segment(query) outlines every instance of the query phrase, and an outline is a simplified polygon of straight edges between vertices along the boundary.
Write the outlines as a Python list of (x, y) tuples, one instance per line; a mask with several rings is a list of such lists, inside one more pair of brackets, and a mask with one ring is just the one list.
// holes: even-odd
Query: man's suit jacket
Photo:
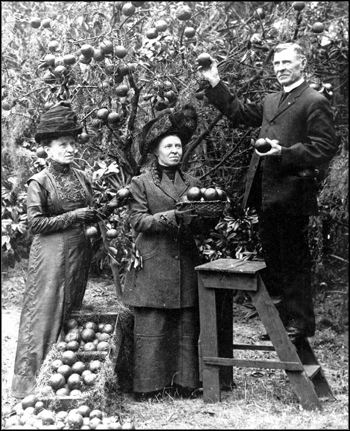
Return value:
[(236, 96), (231, 94), (226, 86), (220, 81), (218, 85), (206, 90), (206, 95), (211, 103), (233, 122), (234, 128), (242, 124), (255, 127), (261, 127), (259, 137), (273, 139), (277, 139), (282, 147), (281, 156), (261, 157), (254, 151), (247, 175), (247, 180), (244, 198), (244, 206), (253, 206), (259, 209), (276, 208), (288, 213), (308, 215), (317, 214), (317, 189), (315, 177), (315, 169), (320, 168), (329, 162), (337, 151), (337, 145), (332, 110), (329, 102), (324, 96), (304, 82), (299, 87), (295, 88), (279, 106), (283, 91), (267, 95), (261, 103), (241, 103)]

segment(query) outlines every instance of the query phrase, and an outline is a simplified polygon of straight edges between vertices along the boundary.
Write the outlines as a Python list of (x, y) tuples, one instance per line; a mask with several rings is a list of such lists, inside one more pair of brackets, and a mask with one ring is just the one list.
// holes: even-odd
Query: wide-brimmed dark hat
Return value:
[(173, 133), (180, 137), (183, 147), (185, 147), (189, 142), (197, 127), (198, 121), (198, 116), (194, 107), (190, 103), (183, 106), (175, 108), (166, 115), (160, 117), (152, 120), (144, 126), (142, 133), (144, 133), (140, 141), (140, 148), (139, 148), (141, 157), (140, 164), (147, 159), (147, 155), (153, 153), (157, 145), (162, 137), (169, 135)]
[(67, 135), (78, 136), (82, 131), (83, 127), (78, 122), (76, 113), (72, 109), (70, 103), (65, 101), (61, 101), (52, 107), (41, 116), (35, 136), (36, 142), (40, 143), (41, 140), (47, 138), (54, 138)]

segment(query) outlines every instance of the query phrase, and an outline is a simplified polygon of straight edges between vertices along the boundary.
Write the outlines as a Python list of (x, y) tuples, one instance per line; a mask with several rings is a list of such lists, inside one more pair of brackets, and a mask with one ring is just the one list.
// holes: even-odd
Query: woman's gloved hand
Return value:
[(97, 221), (98, 217), (96, 210), (92, 208), (86, 207), (84, 208), (80, 208), (73, 211), (74, 214), (77, 221), (80, 221), (86, 223)]
[(185, 225), (189, 225), (193, 219), (198, 217), (194, 209), (189, 209), (185, 210), (175, 210), (175, 216), (177, 220), (177, 221), (182, 220), (183, 221)]

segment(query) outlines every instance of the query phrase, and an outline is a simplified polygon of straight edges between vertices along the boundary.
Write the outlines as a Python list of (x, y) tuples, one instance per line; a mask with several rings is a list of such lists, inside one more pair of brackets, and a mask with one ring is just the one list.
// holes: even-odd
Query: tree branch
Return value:
[[(225, 163), (225, 162), (233, 153), (251, 131), (252, 130), (248, 130), (234, 147), (234, 148), (230, 150), (218, 164), (213, 168), (199, 178), (201, 180), (210, 174), (215, 171), (221, 166)], [(243, 153), (242, 151), (241, 155)]]
[(183, 170), (186, 170), (188, 165), (189, 155), (211, 131), (214, 127), (220, 120), (223, 116), (223, 114), (219, 113), (210, 124), (206, 130), (200, 135), (197, 138), (188, 148), (185, 153), (183, 159), (182, 164), (181, 166)]

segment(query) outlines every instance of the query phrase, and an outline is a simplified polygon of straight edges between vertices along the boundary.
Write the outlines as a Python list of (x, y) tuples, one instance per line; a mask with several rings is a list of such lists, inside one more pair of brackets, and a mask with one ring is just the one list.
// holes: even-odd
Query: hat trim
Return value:
[(40, 139), (42, 139), (46, 137), (48, 137), (48, 138), (57, 136), (58, 137), (72, 134), (77, 135), (81, 133), (83, 129), (83, 126), (81, 126), (73, 129), (58, 131), (39, 132), (35, 134), (35, 141), (39, 143)]

